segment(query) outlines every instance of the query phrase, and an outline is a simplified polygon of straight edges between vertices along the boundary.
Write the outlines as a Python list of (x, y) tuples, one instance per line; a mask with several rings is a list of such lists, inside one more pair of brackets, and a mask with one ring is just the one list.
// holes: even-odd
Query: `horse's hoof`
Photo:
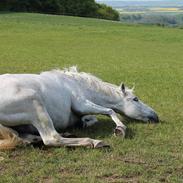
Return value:
[(111, 146), (107, 144), (102, 141), (98, 140), (94, 140), (96, 141), (93, 143), (93, 148), (107, 148), (105, 147), (109, 148)]
[(114, 130), (114, 135), (116, 136), (120, 136), (124, 138), (125, 136), (125, 129), (123, 127), (119, 126), (117, 126)]

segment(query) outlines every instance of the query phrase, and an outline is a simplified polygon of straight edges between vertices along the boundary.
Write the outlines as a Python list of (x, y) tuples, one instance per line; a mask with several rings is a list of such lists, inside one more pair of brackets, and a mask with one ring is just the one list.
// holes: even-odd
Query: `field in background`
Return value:
[(155, 125), (132, 121), (125, 122), (128, 128), (126, 138), (122, 139), (112, 135), (114, 126), (111, 119), (100, 117), (100, 123), (85, 130), (74, 130), (73, 132), (82, 137), (86, 136), (103, 140), (111, 145), (111, 149), (105, 149), (97, 150), (81, 148), (72, 149), (60, 148), (31, 147), (33, 146), (24, 147), (11, 151), (0, 151), (0, 182), (62, 182), (66, 183), (77, 182), (167, 182), (183, 182), (183, 100), (183, 56), (182, 52), (183, 44), (183, 35), (181, 29), (164, 28), (153, 26), (124, 25), (118, 22), (113, 22), (93, 19), (61, 16), (56, 16), (36, 14), (13, 13), (11, 14), (0, 14), (0, 73), (38, 73), (42, 71), (57, 68), (61, 68), (76, 65), (81, 70), (92, 73), (106, 81), (116, 84), (120, 84), (121, 80), (129, 86), (136, 85), (136, 93), (141, 99), (154, 108), (158, 113), (162, 123)]
[(117, 10), (120, 14), (120, 21), (124, 23), (133, 24), (148, 24), (161, 26), (178, 27), (183, 27), (183, 7), (153, 7), (133, 6), (129, 7), (131, 6), (127, 7), (116, 8)]
[(178, 8), (180, 7), (125, 7), (123, 8), (116, 8), (117, 11), (121, 14), (128, 14), (143, 13), (173, 13), (171, 12), (176, 13), (181, 13), (183, 12), (183, 8), (182, 7)]
[(174, 8), (169, 7), (171, 8), (165, 8), (159, 7), (161, 8), (150, 8), (151, 11), (158, 12), (183, 12), (183, 10), (180, 8), (176, 8), (178, 7)]

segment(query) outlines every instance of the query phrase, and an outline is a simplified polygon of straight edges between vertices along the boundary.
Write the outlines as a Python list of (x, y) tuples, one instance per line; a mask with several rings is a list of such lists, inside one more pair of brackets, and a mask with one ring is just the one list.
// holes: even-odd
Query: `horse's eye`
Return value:
[(139, 101), (137, 97), (133, 98), (133, 101), (138, 102)]

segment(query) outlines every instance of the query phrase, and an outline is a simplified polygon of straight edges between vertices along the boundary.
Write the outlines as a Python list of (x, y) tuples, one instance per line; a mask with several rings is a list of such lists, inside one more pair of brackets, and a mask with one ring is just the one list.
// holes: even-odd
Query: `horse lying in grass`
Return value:
[(1, 149), (14, 147), (19, 144), (24, 143), (24, 139), (19, 137), (22, 133), (31, 135), (38, 133), (44, 144), (48, 146), (89, 146), (95, 148), (106, 146), (102, 141), (88, 138), (69, 138), (63, 137), (57, 132), (74, 125), (81, 120), (84, 126), (90, 126), (98, 121), (94, 115), (100, 114), (110, 116), (116, 125), (115, 133), (118, 135), (125, 136), (126, 127), (119, 119), (116, 113), (122, 114), (134, 119), (145, 121), (151, 121), (158, 122), (158, 117), (154, 110), (140, 101), (134, 94), (132, 90), (127, 88), (123, 84), (119, 87), (115, 85), (104, 82), (93, 75), (77, 71), (76, 67), (72, 67), (64, 70), (55, 70), (44, 72), (40, 74), (5, 74), (0, 76), (0, 147)]

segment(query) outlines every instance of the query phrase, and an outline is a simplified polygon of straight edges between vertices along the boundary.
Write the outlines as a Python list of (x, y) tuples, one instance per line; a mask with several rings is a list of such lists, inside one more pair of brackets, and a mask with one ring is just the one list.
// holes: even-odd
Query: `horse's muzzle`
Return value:
[(159, 121), (159, 117), (158, 116), (155, 112), (147, 118), (150, 120), (148, 121), (158, 123)]

